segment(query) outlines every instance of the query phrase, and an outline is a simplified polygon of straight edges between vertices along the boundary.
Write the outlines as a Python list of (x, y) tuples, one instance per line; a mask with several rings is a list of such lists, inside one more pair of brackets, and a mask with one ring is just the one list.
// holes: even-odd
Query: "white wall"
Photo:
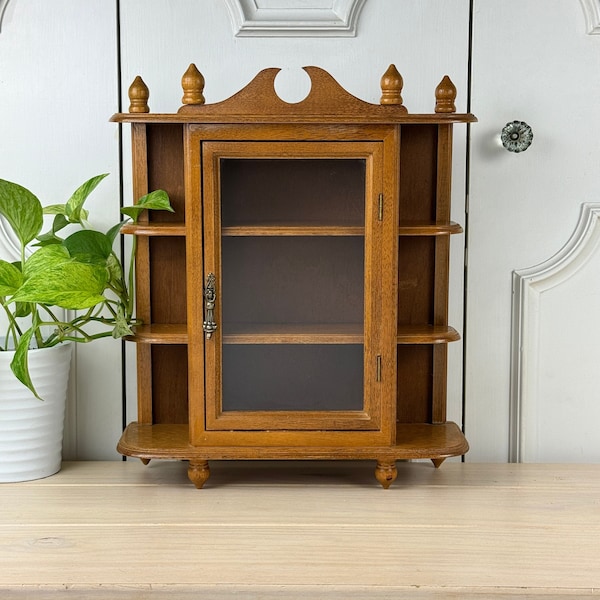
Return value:
[[(99, 227), (112, 225), (119, 220), (119, 162), (117, 128), (107, 120), (118, 108), (117, 77), (116, 11), (114, 3), (103, 0), (22, 0), (12, 1), (6, 6), (0, 39), (0, 176), (29, 188), (46, 204), (66, 202), (73, 191), (90, 176), (105, 172), (111, 173), (86, 204), (91, 212), (91, 221)], [(121, 407), (120, 343), (103, 341), (93, 348), (80, 345), (77, 349), (66, 433), (66, 456), (84, 458), (117, 458), (113, 444), (121, 429)], [(10, 243), (0, 240), (0, 254), (4, 258), (11, 253)]]

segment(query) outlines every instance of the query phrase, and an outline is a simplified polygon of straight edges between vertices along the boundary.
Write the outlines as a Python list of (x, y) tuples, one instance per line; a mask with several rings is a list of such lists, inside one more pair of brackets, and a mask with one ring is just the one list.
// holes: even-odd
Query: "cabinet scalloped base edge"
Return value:
[(374, 446), (350, 447), (293, 447), (267, 446), (235, 447), (195, 446), (190, 444), (188, 426), (184, 424), (149, 425), (135, 422), (126, 427), (116, 449), (123, 455), (138, 458), (145, 464), (154, 459), (189, 460), (188, 477), (198, 489), (205, 484), (210, 475), (209, 460), (376, 460), (375, 478), (386, 490), (397, 477), (396, 460), (429, 459), (437, 469), (447, 457), (464, 455), (470, 447), (458, 426), (452, 422), (437, 424), (418, 423), (414, 424), (397, 424), (397, 440), (402, 440), (393, 446), (378, 447)]

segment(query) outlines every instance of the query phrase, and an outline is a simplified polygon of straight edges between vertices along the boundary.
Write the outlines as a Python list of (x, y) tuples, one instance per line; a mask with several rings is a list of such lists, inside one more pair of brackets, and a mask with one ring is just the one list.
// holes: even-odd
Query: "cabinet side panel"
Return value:
[(432, 324), (433, 320), (434, 294), (435, 240), (429, 237), (400, 237), (399, 241), (398, 272), (398, 325), (419, 325)]
[(401, 130), (399, 221), (403, 223), (414, 221), (434, 222), (436, 217), (437, 162), (438, 128), (434, 125), (403, 125)]
[(178, 237), (159, 237), (150, 239), (150, 292), (152, 312), (152, 323), (164, 324), (169, 323), (185, 324), (187, 320), (186, 299), (186, 262), (185, 239)]
[(424, 423), (431, 422), (432, 417), (431, 408), (431, 399), (433, 384), (432, 376), (433, 366), (432, 348), (428, 345), (399, 345), (397, 354), (398, 372), (398, 394), (397, 421), (401, 423)]
[(174, 209), (174, 213), (163, 211), (154, 211), (150, 213), (149, 219), (154, 222), (185, 222), (184, 154), (183, 147), (183, 124), (174, 124), (156, 123), (147, 125), (148, 171), (148, 190), (163, 189), (169, 194), (171, 204)]
[(187, 347), (183, 345), (154, 345), (152, 349), (152, 360), (153, 424), (183, 424), (188, 422), (188, 408)]

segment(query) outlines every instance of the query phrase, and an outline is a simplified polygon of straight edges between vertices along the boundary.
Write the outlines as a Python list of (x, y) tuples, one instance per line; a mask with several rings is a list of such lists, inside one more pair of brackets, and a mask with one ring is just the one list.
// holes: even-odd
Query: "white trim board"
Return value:
[(600, 0), (580, 0), (585, 17), (586, 23), (586, 32), (591, 35), (600, 35)]
[[(573, 365), (565, 365), (562, 373), (549, 372), (548, 364), (541, 364), (543, 357), (552, 356), (552, 340), (565, 336), (564, 343), (557, 344), (561, 352), (568, 353), (568, 332), (574, 321), (584, 322), (592, 338), (596, 326), (594, 298), (599, 294), (596, 278), (593, 274), (585, 279), (585, 294), (591, 307), (582, 309), (580, 288), (575, 285), (577, 275), (582, 275), (584, 268), (597, 264), (600, 256), (600, 203), (583, 203), (581, 209), (579, 220), (571, 237), (560, 251), (542, 264), (513, 272), (513, 305), (511, 359), (511, 382), (509, 460), (513, 462), (537, 462), (544, 459), (541, 436), (546, 427), (559, 427), (560, 414), (549, 418), (546, 411), (559, 406), (563, 408), (575, 400), (584, 401), (583, 395), (574, 391), (572, 396), (559, 390), (564, 381), (567, 388), (574, 387), (581, 378)], [(556, 377), (556, 398), (552, 399), (542, 389), (549, 389), (548, 377)], [(592, 366), (583, 379), (588, 380), (596, 371), (593, 353), (584, 354), (582, 360), (590, 360)], [(586, 451), (581, 454), (582, 463), (598, 450), (588, 443)], [(586, 447), (585, 434), (572, 440), (572, 446)], [(590, 428), (580, 421), (570, 426), (583, 431)], [(558, 303), (553, 302), (561, 294), (562, 310), (557, 310)], [(576, 366), (585, 369), (585, 365), (575, 362)], [(573, 414), (581, 414), (581, 410), (575, 410)]]

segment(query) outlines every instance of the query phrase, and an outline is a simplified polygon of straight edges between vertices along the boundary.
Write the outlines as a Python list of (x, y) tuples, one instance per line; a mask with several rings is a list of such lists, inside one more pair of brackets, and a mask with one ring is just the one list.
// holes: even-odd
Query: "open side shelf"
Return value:
[(177, 237), (186, 235), (186, 228), (185, 223), (157, 222), (143, 222), (141, 223), (128, 223), (122, 226), (121, 233), (126, 234), (132, 234), (142, 236), (173, 236)]

